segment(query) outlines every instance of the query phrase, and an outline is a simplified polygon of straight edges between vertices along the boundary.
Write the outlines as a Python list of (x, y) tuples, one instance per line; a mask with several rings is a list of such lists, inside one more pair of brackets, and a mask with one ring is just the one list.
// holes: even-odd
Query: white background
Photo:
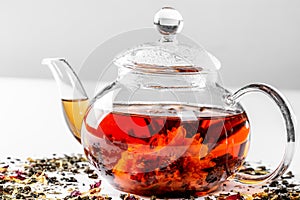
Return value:
[[(280, 89), (300, 89), (300, 29), (300, 0), (247, 0), (243, 1), (233, 0), (204, 0), (178, 1), (132, 0), (128, 1), (120, 0), (99, 1), (95, 0), (84, 1), (80, 0), (28, 0), (24, 1), (10, 0), (1, 0), (0, 8), (0, 76), (12, 77), (51, 78), (50, 72), (40, 65), (41, 59), (45, 57), (65, 57), (78, 69), (92, 50), (97, 46), (113, 36), (125, 31), (152, 26), (154, 14), (163, 6), (171, 6), (180, 11), (184, 18), (185, 22), (183, 34), (190, 36), (221, 60), (224, 85), (238, 87), (250, 82), (265, 82), (275, 86)], [(115, 78), (116, 74), (109, 74), (110, 79)], [(85, 74), (83, 78), (90, 79), (89, 75)]]

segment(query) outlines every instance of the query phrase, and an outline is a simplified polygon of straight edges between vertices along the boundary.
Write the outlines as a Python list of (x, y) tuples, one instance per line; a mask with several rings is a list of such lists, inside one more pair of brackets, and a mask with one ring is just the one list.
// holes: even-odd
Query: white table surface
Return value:
[[(1, 110), (0, 111), (1, 137), (0, 142), (0, 161), (8, 156), (18, 158), (26, 158), (30, 156), (40, 157), (44, 157), (53, 153), (64, 153), (68, 154), (75, 153), (83, 153), (82, 147), (75, 140), (69, 131), (65, 123), (61, 109), (61, 103), (55, 81), (53, 80), (29, 79), (5, 78), (0, 78), (0, 90), (1, 94), (0, 103)], [(247, 96), (242, 99), (242, 103), (250, 119), (252, 131), (250, 152), (248, 156), (249, 160), (259, 161), (270, 164), (274, 166), (279, 163), (282, 156), (285, 142), (285, 133), (282, 118), (277, 107), (274, 103), (263, 95), (257, 94), (253, 94)], [(282, 92), (287, 98), (292, 106), (296, 116), (300, 119), (300, 90), (283, 90)], [(292, 170), (300, 178), (300, 151), (297, 145), (295, 156), (289, 170)]]

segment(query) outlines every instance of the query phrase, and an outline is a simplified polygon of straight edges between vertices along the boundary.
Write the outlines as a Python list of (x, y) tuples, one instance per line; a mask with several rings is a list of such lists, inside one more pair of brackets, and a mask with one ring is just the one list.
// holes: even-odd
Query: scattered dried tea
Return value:
[[(37, 199), (88, 200), (92, 199), (97, 200), (111, 200), (116, 199), (101, 193), (102, 181), (97, 177), (93, 175), (97, 173), (88, 163), (86, 159), (81, 155), (64, 155), (59, 157), (54, 154), (52, 158), (37, 159), (29, 158), (25, 161), (9, 157), (4, 161), (0, 161), (0, 200), (21, 199)], [(254, 186), (234, 186), (234, 188), (228, 189), (229, 183), (224, 183), (222, 187), (221, 191), (202, 198), (206, 200), (284, 200), (300, 200), (300, 186), (298, 182), (295, 182), (294, 175), (291, 171), (285, 174), (277, 180), (275, 180), (260, 186), (258, 190), (253, 190)], [(259, 175), (269, 173), (269, 170), (264, 166), (253, 167), (249, 163), (245, 163), (241, 171), (244, 173)], [(135, 195), (129, 194), (121, 194), (117, 199), (128, 200), (141, 200), (146, 199)], [(156, 194), (152, 194), (153, 196), (147, 199), (156, 200)], [(197, 198), (191, 197), (186, 199), (195, 199)], [(81, 176), (85, 177), (81, 181)]]
[[(277, 180), (274, 180), (260, 186), (250, 186), (252, 185), (246, 186), (236, 185), (236, 188), (227, 191), (226, 184), (225, 182), (224, 186), (223, 191), (216, 194), (205, 197), (205, 200), (300, 200), (300, 183), (292, 179), (295, 177), (291, 171), (289, 171)], [(269, 170), (264, 166), (259, 166), (255, 168), (248, 163), (245, 163), (240, 171), (247, 174), (258, 175), (263, 175), (269, 173)], [(242, 190), (247, 192), (241, 192)]]
[[(86, 160), (82, 155), (65, 155), (58, 158), (54, 154), (52, 158), (37, 159), (29, 158), (25, 161), (18, 159), (7, 158), (7, 162), (1, 162), (0, 167), (0, 200), (5, 199), (108, 199), (108, 197), (101, 194), (101, 180), (95, 181), (98, 176), (93, 175), (93, 180), (89, 178), (89, 176), (92, 170)], [(80, 183), (75, 176), (85, 176), (85, 180), (89, 180), (91, 183), (91, 187), (84, 190), (79, 190)]]

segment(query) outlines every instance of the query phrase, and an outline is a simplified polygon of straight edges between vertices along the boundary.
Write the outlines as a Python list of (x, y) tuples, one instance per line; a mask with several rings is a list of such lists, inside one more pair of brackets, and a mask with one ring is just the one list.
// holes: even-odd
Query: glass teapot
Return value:
[[(162, 37), (156, 42), (142, 44), (123, 52), (116, 56), (111, 65), (118, 68), (118, 78), (102, 90), (94, 97), (89, 100), (81, 83), (74, 71), (65, 59), (47, 58), (42, 63), (49, 66), (59, 86), (66, 120), (72, 133), (84, 147), (84, 151), (90, 163), (98, 169), (104, 179), (108, 181), (115, 188), (125, 192), (146, 196), (171, 197), (200, 196), (216, 190), (220, 184), (229, 178), (244, 183), (258, 183), (277, 178), (285, 172), (291, 162), (294, 151), (295, 138), (294, 121), (292, 111), (288, 103), (280, 93), (270, 86), (263, 84), (251, 84), (244, 87), (232, 94), (220, 84), (218, 72), (220, 65), (219, 61), (212, 55), (199, 46), (194, 44), (183, 43), (175, 36), (181, 31), (183, 24), (183, 19), (179, 12), (172, 8), (164, 7), (154, 16), (154, 23)], [(247, 155), (249, 147), (250, 129), (248, 117), (239, 101), (240, 97), (250, 92), (261, 92), (273, 99), (280, 108), (285, 124), (287, 140), (284, 157), (278, 167), (272, 172), (263, 176), (246, 175), (238, 172)]]

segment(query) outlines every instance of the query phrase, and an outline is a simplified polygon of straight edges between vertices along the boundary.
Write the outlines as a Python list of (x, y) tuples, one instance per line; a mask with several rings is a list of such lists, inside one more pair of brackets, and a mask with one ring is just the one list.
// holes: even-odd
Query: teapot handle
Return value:
[(292, 160), (294, 154), (295, 148), (295, 128), (296, 120), (290, 105), (283, 95), (271, 86), (264, 84), (257, 83), (253, 84), (250, 84), (240, 89), (231, 95), (227, 96), (226, 100), (226, 104), (233, 105), (238, 102), (243, 95), (248, 93), (255, 92), (262, 92), (275, 101), (280, 110), (285, 122), (285, 126), (287, 137), (285, 148), (285, 152), (281, 162), (276, 169), (268, 174), (264, 175), (251, 175), (240, 173), (239, 172), (234, 175), (233, 179), (238, 182), (252, 184), (264, 182), (269, 180), (273, 180), (281, 176), (286, 171), (290, 164)]

